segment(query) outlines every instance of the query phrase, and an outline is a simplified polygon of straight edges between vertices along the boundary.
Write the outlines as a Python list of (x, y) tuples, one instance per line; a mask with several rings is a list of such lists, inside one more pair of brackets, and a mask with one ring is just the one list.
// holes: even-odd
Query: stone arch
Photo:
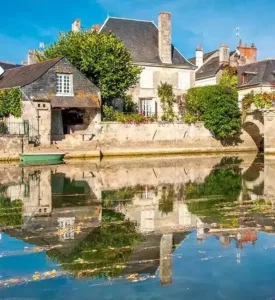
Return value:
[(257, 110), (250, 113), (248, 113), (243, 124), (243, 130), (247, 132), (250, 135), (260, 151), (264, 151), (264, 118), (262, 112), (258, 110)]
[(243, 130), (247, 132), (250, 135), (257, 146), (257, 147), (261, 152), (264, 151), (264, 137), (262, 133), (261, 134), (261, 130), (258, 125), (253, 122), (248, 122), (250, 121), (243, 123)]

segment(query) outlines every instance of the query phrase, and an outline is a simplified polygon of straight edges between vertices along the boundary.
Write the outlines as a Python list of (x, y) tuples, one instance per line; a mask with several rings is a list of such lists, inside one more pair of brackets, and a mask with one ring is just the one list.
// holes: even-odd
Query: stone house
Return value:
[[(137, 85), (129, 90), (129, 94), (131, 94), (134, 101), (138, 104), (139, 112), (147, 116), (157, 115), (160, 118), (162, 111), (158, 95), (158, 87), (162, 81), (173, 85), (175, 95), (181, 95), (187, 92), (188, 89), (193, 86), (195, 78), (195, 71), (196, 67), (187, 60), (172, 43), (171, 38), (171, 14), (166, 12), (159, 13), (158, 26), (152, 21), (125, 19), (122, 18), (108, 17), (102, 26), (99, 31), (107, 33), (111, 32), (117, 36), (124, 42), (126, 48), (130, 50), (134, 63), (143, 68), (140, 79)], [(178, 111), (177, 104), (173, 110)], [(77, 23), (77, 28), (80, 28), (80, 23)], [(73, 24), (73, 30), (77, 29)]]
[(260, 61), (254, 63), (245, 65), (238, 68), (238, 86), (239, 100), (241, 101), (245, 95), (253, 91), (256, 94), (263, 93), (265, 92), (270, 93), (275, 91), (275, 59), (268, 59)]
[(230, 51), (229, 45), (225, 44), (221, 44), (219, 49), (206, 53), (204, 53), (202, 47), (198, 46), (196, 50), (196, 56), (190, 59), (189, 59), (191, 63), (196, 65), (197, 67), (195, 78), (195, 86), (199, 86), (216, 85), (223, 72), (223, 68), (228, 65), (235, 67), (241, 66), (250, 63), (256, 62), (257, 58), (257, 49), (253, 43), (250, 47), (246, 45), (242, 45), (241, 39), (239, 45), (235, 51)]
[(0, 80), (0, 90), (14, 88), (20, 88), (22, 93), (22, 102), (23, 106), (21, 119), (17, 119), (11, 116), (7, 119), (7, 123), (28, 121), (29, 125), (29, 134), (39, 136), (41, 145), (50, 145), (52, 141), (64, 139), (64, 135), (76, 133), (80, 134), (85, 132), (86, 130), (91, 131), (95, 123), (100, 122), (100, 90), (65, 58), (57, 58), (49, 60), (34, 64), (6, 70)]

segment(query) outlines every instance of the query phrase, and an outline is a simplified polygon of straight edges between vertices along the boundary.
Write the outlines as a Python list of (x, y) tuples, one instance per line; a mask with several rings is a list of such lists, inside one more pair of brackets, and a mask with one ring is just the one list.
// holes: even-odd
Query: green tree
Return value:
[(38, 59), (41, 60), (50, 59), (61, 56), (65, 57), (75, 66), (96, 84), (101, 90), (103, 102), (119, 97), (124, 98), (126, 91), (137, 83), (141, 72), (141, 68), (135, 65), (132, 60), (130, 52), (125, 48), (124, 43), (111, 33), (108, 34), (100, 32), (87, 30), (82, 32), (75, 32), (61, 33), (57, 41), (45, 49), (42, 54), (37, 53)]

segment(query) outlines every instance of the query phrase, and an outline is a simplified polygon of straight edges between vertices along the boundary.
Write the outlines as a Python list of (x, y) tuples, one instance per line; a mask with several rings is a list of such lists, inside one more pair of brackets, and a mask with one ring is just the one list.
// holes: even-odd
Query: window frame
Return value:
[[(59, 96), (66, 97), (70, 97), (74, 96), (73, 79), (73, 74), (61, 73), (57, 73), (56, 76), (56, 95)], [(61, 79), (61, 84), (60, 81), (60, 77)], [(64, 80), (67, 79), (67, 81)], [(61, 86), (61, 91), (60, 89)], [(68, 86), (65, 86), (66, 85)]]

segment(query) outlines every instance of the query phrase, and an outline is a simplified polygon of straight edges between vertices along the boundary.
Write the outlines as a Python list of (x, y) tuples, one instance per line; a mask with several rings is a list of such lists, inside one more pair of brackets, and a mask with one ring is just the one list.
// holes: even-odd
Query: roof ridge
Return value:
[(11, 65), (15, 65), (16, 67), (17, 64), (12, 62), (2, 61), (0, 59), (0, 63), (10, 64)]
[(275, 61), (275, 57), (273, 58), (267, 58), (260, 60), (258, 60), (254, 62), (248, 63), (250, 64), (246, 64), (244, 65), (239, 67), (245, 67), (250, 65), (254, 65), (258, 63), (271, 61)]
[[(52, 61), (57, 60), (57, 61), (62, 59), (64, 57), (56, 57), (56, 58), (44, 60), (33, 64), (25, 65), (19, 65), (18, 68), (15, 69), (20, 69), (20, 68), (32, 66), (48, 62)], [(5, 71), (13, 70), (14, 69), (9, 69)]]
[(135, 19), (127, 18), (119, 17), (115, 17), (109, 16), (109, 19), (112, 19), (110, 18), (114, 19), (127, 20), (141, 22), (154, 23), (154, 21), (152, 20), (148, 21), (150, 20)]

